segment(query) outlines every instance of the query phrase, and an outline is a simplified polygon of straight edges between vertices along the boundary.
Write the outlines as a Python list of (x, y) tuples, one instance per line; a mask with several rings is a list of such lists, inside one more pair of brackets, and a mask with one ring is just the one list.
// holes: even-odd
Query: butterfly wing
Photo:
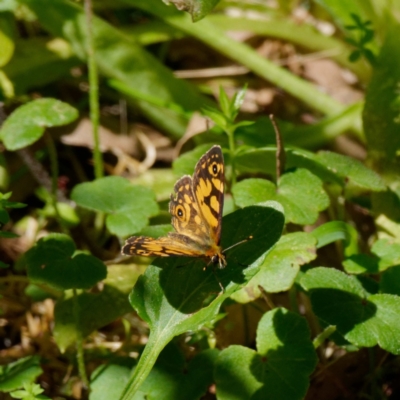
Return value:
[(166, 236), (155, 239), (150, 237), (138, 236), (129, 237), (122, 249), (122, 253), (127, 255), (150, 256), (162, 257), (175, 256), (199, 257), (204, 255), (204, 250), (195, 242), (187, 236), (179, 234), (174, 232), (175, 233), (170, 233)]
[(193, 177), (193, 191), (201, 218), (208, 226), (208, 230), (209, 236), (213, 243), (219, 246), (220, 241), (222, 217), (224, 198), (224, 163), (222, 151), (220, 146), (213, 146), (207, 153), (202, 156), (196, 165)]
[(184, 176), (176, 182), (174, 189), (174, 193), (171, 197), (169, 205), (169, 210), (172, 217), (172, 224), (177, 233), (187, 237), (205, 249), (209, 247), (210, 237), (210, 228), (208, 223), (204, 218), (200, 211), (199, 206), (193, 192), (193, 182), (191, 176)]

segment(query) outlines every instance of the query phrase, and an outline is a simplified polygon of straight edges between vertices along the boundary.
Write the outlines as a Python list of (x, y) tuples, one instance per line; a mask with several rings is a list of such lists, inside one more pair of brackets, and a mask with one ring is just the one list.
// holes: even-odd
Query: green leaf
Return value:
[(381, 274), (380, 285), (380, 289), (383, 293), (387, 293), (396, 295), (400, 296), (400, 266), (395, 266), (385, 271)]
[(387, 294), (376, 294), (370, 295), (356, 278), (332, 268), (319, 267), (310, 270), (301, 278), (301, 284), (310, 294), (313, 311), (326, 325), (336, 325), (338, 331), (346, 340), (359, 347), (372, 347), (378, 344), (383, 349), (395, 354), (400, 354), (400, 321), (397, 316), (400, 312), (400, 297)]
[(0, 27), (0, 47), (2, 50), (0, 53), (0, 68), (5, 66), (9, 62), (13, 55), (15, 47), (15, 42), (12, 37), (11, 29), (6, 29), (10, 27), (9, 26), (4, 19), (3, 21), (2, 19)]
[(107, 213), (106, 224), (110, 232), (123, 237), (138, 232), (147, 225), (150, 217), (158, 214), (158, 207), (154, 198), (154, 194), (150, 189), (140, 186), (133, 185), (127, 180), (121, 177), (113, 176), (97, 179), (97, 180), (76, 185), (71, 193), (71, 197), (79, 206), (93, 210)]
[(254, 300), (261, 295), (259, 284), (267, 292), (279, 292), (288, 290), (293, 284), (301, 266), (311, 261), (316, 258), (316, 240), (311, 234), (301, 232), (287, 234), (281, 237), (279, 241), (266, 257), (258, 272), (244, 288), (234, 293), (231, 297), (236, 301), (242, 303), (246, 303)]
[(4, 123), (0, 131), (0, 137), (3, 141), (5, 146), (8, 150), (19, 150), (32, 144), (38, 140), (43, 134), (46, 127), (62, 126), (74, 121), (78, 116), (77, 110), (68, 104), (52, 98), (41, 98), (30, 102), (20, 107), (12, 113), (8, 119)]
[(377, 259), (366, 254), (354, 254), (342, 262), (342, 264), (346, 272), (350, 274), (358, 274), (369, 273), (374, 274), (379, 272), (378, 263)]
[[(349, 182), (365, 190), (378, 191), (382, 191), (387, 188), (382, 178), (375, 172), (368, 168), (358, 160), (336, 153), (325, 151), (315, 154), (305, 150), (288, 147), (286, 149), (286, 170), (297, 168), (305, 168), (325, 182), (333, 182), (345, 187)], [(235, 166), (241, 171), (247, 173), (267, 173), (275, 176), (276, 164), (276, 146), (270, 146), (243, 151), (235, 157)]]
[(276, 200), (284, 206), (286, 222), (290, 222), (303, 225), (312, 224), (316, 221), (320, 212), (329, 206), (329, 198), (323, 189), (321, 180), (307, 170), (303, 169), (299, 169), (293, 172), (284, 173), (279, 182), (277, 189), (273, 183), (266, 180), (258, 178), (244, 180), (233, 186), (232, 191), (235, 202), (238, 206), (243, 207), (260, 202), (268, 200)]
[[(228, 266), (222, 270), (209, 269), (204, 272), (204, 261), (193, 261), (189, 263), (187, 259), (175, 258), (158, 260), (148, 267), (144, 275), (139, 278), (130, 297), (131, 304), (142, 318), (149, 324), (151, 332), (148, 342), (133, 376), (126, 390), (125, 396), (135, 393), (149, 372), (159, 353), (173, 337), (189, 330), (196, 330), (216, 316), (221, 304), (226, 298), (243, 285), (256, 273), (267, 252), (281, 235), (284, 221), (281, 206), (274, 202), (269, 202), (262, 205), (248, 207), (237, 211), (223, 218), (221, 248), (225, 248), (253, 235), (252, 239), (236, 247), (227, 253)], [(217, 280), (225, 287), (225, 292), (217, 294), (220, 290)], [(249, 265), (245, 269), (242, 265)]]
[[(124, 387), (128, 381), (134, 361), (132, 358), (121, 358), (123, 359), (114, 360), (109, 364), (100, 366), (92, 373), (90, 388), (91, 390), (89, 398), (91, 400), (102, 400), (119, 399), (122, 393)], [(135, 396), (134, 400), (144, 400), (144, 398), (138, 397)]]
[(144, 394), (144, 398), (149, 400), (168, 399), (180, 400), (195, 399), (200, 399), (206, 392), (208, 388), (213, 382), (213, 373), (215, 361), (219, 352), (217, 349), (209, 349), (201, 352), (196, 355), (187, 363), (182, 352), (172, 341), (160, 354), (155, 365), (146, 380), (140, 388), (140, 392)]
[(249, 348), (236, 345), (231, 346), (221, 352), (217, 360), (215, 374), (218, 400), (227, 400), (260, 399), (267, 400), (284, 399), (291, 400), (302, 399), (306, 394), (309, 383), (309, 376), (314, 369), (317, 362), (317, 358), (310, 337), (310, 332), (306, 320), (298, 315), (282, 308), (277, 308), (263, 315), (259, 323), (257, 331), (257, 352)]
[(317, 154), (316, 159), (320, 163), (346, 181), (354, 184), (364, 189), (375, 191), (382, 191), (386, 190), (386, 186), (382, 178), (375, 172), (368, 168), (358, 160), (337, 153), (326, 151), (322, 151)]
[(43, 372), (40, 366), (40, 360), (39, 356), (31, 356), (22, 358), (17, 361), (4, 365), (0, 365), (0, 392), (8, 392), (22, 387), (24, 383), (33, 382), (37, 377), (43, 373)]
[(146, 187), (152, 190), (155, 194), (157, 201), (169, 200), (172, 190), (174, 185), (177, 180), (176, 176), (171, 169), (151, 168), (138, 176), (130, 180), (132, 184)]
[(231, 119), (231, 112), (232, 114), (231, 105), (231, 101), (228, 97), (226, 92), (225, 91), (222, 86), (220, 86), (219, 91), (219, 103), (224, 116), (229, 120)]
[(348, 257), (358, 253), (358, 233), (356, 229), (352, 226), (342, 221), (330, 221), (314, 229), (311, 233), (317, 240), (317, 248), (320, 248), (334, 242), (338, 240), (344, 241), (344, 254)]
[[(31, 35), (26, 39), (17, 39), (15, 52), (13, 57), (8, 64), (4, 67), (4, 71), (13, 83), (16, 95), (23, 95), (39, 88), (60, 80), (71, 78), (71, 69), (80, 67), (81, 63), (77, 58), (72, 56), (72, 50), (68, 43), (59, 37), (49, 40), (48, 37), (32, 37)], [(36, 79), (31, 79), (33, 75)]]
[(215, 124), (223, 129), (227, 126), (227, 121), (225, 115), (218, 110), (213, 108), (202, 108), (202, 114), (212, 120)]
[(99, 260), (91, 255), (83, 254), (75, 254), (75, 245), (71, 238), (66, 235), (54, 233), (40, 239), (25, 255), (27, 266), (28, 275), (32, 282), (46, 284), (54, 288), (63, 290), (75, 288), (83, 288), (88, 289), (106, 277), (107, 271), (105, 265)]
[(58, 301), (55, 308), (55, 317), (54, 338), (61, 351), (64, 352), (70, 346), (76, 343), (78, 336), (78, 331), (81, 336), (85, 337), (95, 330), (100, 328), (114, 321), (130, 311), (131, 307), (128, 300), (128, 295), (136, 281), (142, 270), (134, 265), (114, 265), (108, 267), (108, 274), (107, 278), (104, 282), (104, 287), (100, 293), (80, 293), (77, 297), (79, 309), (79, 320), (77, 325), (73, 312), (74, 307), (72, 293), (67, 293), (63, 299)]
[(379, 271), (383, 271), (390, 267), (397, 265), (400, 265), (400, 244), (393, 241), (385, 238), (386, 239), (381, 239), (376, 241), (373, 245), (371, 249), (372, 253), (373, 253), (380, 258), (379, 263)]
[[(369, 159), (373, 164), (377, 170), (381, 171), (388, 186), (397, 185), (400, 175), (400, 161), (397, 152), (400, 147), (399, 123), (400, 107), (398, 102), (399, 92), (398, 83), (400, 80), (400, 55), (397, 51), (397, 39), (400, 34), (400, 28), (397, 22), (387, 22), (385, 38), (379, 56), (374, 66), (373, 74), (367, 90), (365, 105), (363, 112), (363, 124), (369, 152)], [(384, 207), (385, 212), (387, 207)]]

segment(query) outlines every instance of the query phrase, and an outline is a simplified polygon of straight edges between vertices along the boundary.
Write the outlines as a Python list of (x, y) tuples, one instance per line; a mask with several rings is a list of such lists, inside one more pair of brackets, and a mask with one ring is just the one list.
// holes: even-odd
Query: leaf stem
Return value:
[(235, 149), (234, 130), (234, 126), (230, 126), (225, 128), (225, 130), (227, 134), (229, 142), (230, 158), (232, 171), (231, 174), (231, 187), (236, 183), (236, 179), (235, 160)]
[(162, 350), (171, 339), (171, 337), (155, 337), (156, 335), (151, 332), (148, 341), (136, 367), (135, 368), (133, 373), (124, 389), (120, 400), (131, 400), (135, 394), (147, 377), (154, 365), (159, 355)]
[(80, 328), (79, 330), (80, 311), (77, 293), (77, 289), (73, 289), (73, 312), (75, 323), (77, 327), (76, 332), (77, 337), (76, 341), (77, 351), (77, 360), (79, 373), (82, 380), (85, 386), (89, 388), (89, 383), (85, 368), (84, 356), (83, 345), (83, 340)]
[(94, 155), (95, 176), (97, 180), (104, 175), (104, 171), (102, 155), (100, 148), (99, 129), (99, 113), (98, 90), (98, 75), (97, 66), (95, 61), (94, 46), (92, 31), (92, 7), (91, 0), (85, 0), (85, 9), (87, 32), (86, 30), (87, 38), (88, 71), (89, 79), (89, 93), (90, 117), (92, 124), (94, 143), (94, 147), (93, 151)]
[(58, 208), (57, 199), (58, 177), (59, 173), (59, 169), (56, 148), (53, 139), (49, 133), (45, 132), (44, 136), (49, 153), (51, 174), (51, 187), (50, 196), (52, 205), (54, 209), (56, 218), (63, 232), (67, 234), (67, 230), (64, 225)]

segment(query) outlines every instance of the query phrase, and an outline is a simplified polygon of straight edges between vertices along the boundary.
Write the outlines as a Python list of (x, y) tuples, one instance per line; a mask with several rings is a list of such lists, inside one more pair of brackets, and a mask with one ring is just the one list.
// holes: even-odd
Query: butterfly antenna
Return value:
[(215, 272), (214, 268), (212, 268), (212, 273), (213, 271), (214, 276), (218, 283), (221, 289), (222, 293), (226, 292), (225, 291), (225, 289), (222, 284), (218, 278), (217, 274)]
[[(218, 277), (215, 272), (214, 265), (213, 265), (211, 269), (212, 272), (221, 289), (221, 290), (224, 294), (225, 290), (225, 289), (222, 284), (218, 278)], [(204, 268), (205, 271), (207, 268), (211, 263), (211, 260)]]
[(252, 237), (251, 235), (249, 236), (245, 239), (238, 242), (223, 250), (224, 255), (228, 250), (229, 250), (235, 247), (252, 239), (253, 239), (253, 235)]

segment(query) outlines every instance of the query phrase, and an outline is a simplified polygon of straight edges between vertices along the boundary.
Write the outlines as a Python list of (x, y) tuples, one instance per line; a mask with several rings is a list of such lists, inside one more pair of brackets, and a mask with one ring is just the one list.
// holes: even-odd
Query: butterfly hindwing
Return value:
[(172, 224), (176, 231), (181, 234), (189, 237), (198, 243), (202, 243), (205, 247), (209, 244), (211, 235), (210, 228), (208, 223), (200, 212), (199, 206), (193, 192), (193, 182), (191, 176), (184, 176), (176, 182), (174, 189), (174, 193), (171, 197), (169, 208), (170, 213), (172, 217)]
[(122, 249), (122, 253), (127, 255), (150, 256), (160, 257), (177, 256), (199, 257), (204, 255), (204, 251), (195, 244), (189, 237), (175, 233), (169, 233), (168, 235), (157, 239), (141, 236), (134, 236), (128, 239)]

